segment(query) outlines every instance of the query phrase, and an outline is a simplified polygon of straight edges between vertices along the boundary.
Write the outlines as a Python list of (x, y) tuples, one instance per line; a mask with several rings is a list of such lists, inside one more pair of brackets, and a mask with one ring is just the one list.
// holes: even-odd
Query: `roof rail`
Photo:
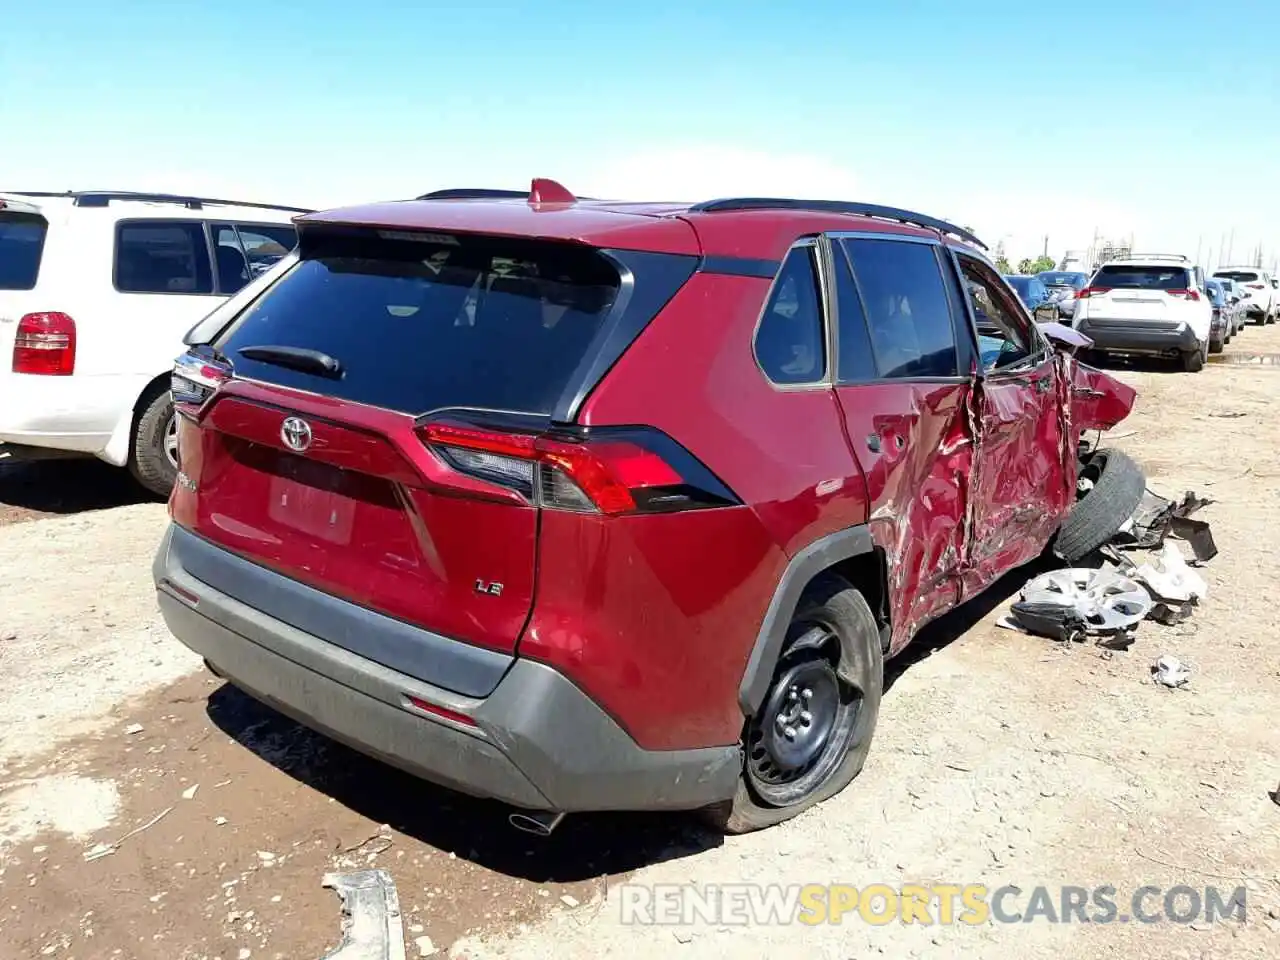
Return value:
[(899, 208), (859, 202), (822, 200), (805, 200), (782, 198), (743, 197), (712, 200), (699, 203), (690, 207), (690, 212), (712, 212), (781, 209), (801, 210), (847, 214), (887, 220), (929, 229), (957, 237), (986, 250), (987, 246), (970, 231), (942, 220)]
[(1140, 260), (1164, 260), (1180, 262), (1189, 262), (1189, 258), (1184, 255), (1178, 254), (1146, 253), (1139, 253), (1127, 252), (1110, 258), (1115, 261)]
[(190, 209), (201, 209), (204, 205), (235, 206), (258, 209), (278, 210), (297, 213), (312, 213), (312, 209), (284, 205), (221, 199), (176, 194), (104, 190), (100, 191), (75, 191), (53, 192), (27, 191), (6, 191), (12, 194), (34, 197), (71, 199), (76, 207), (106, 207), (112, 200), (151, 202), (163, 202), (180, 204)]
[(447, 188), (429, 192), (416, 198), (418, 200), (488, 199), (528, 198), (530, 192), (526, 191), (486, 188)]
[(553, 203), (574, 203), (578, 200), (592, 198), (578, 198), (556, 181), (545, 178), (533, 178), (529, 191), (487, 188), (447, 188), (429, 192), (416, 198), (420, 200), (498, 199), (525, 199), (530, 204)]

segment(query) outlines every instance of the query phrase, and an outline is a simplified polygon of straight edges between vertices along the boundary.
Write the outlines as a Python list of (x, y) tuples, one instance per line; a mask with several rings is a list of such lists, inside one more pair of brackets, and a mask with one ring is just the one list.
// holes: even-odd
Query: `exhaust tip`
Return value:
[(533, 811), (519, 811), (509, 815), (509, 824), (516, 829), (542, 837), (549, 837), (558, 826), (565, 816), (565, 812)]

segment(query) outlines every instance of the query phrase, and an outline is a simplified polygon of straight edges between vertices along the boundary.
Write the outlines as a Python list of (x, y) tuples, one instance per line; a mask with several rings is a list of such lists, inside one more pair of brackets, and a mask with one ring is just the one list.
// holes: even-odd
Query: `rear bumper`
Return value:
[(1265, 316), (1267, 311), (1265, 304), (1249, 303), (1245, 308), (1246, 313), (1249, 318), (1261, 318)]
[[(572, 681), (547, 665), (515, 658), (489, 695), (473, 698), (408, 676), (292, 626), (202, 582), (185, 569), (184, 558), (208, 552), (232, 555), (172, 525), (160, 545), (153, 567), (161, 612), (174, 636), (208, 661), (213, 670), (251, 695), (305, 725), (412, 774), (474, 796), (492, 798), (524, 808), (560, 811), (693, 809), (731, 797), (736, 787), (740, 758), (737, 746), (665, 752), (644, 750)], [(412, 706), (409, 697), (439, 706), (472, 722), (439, 717)], [(440, 648), (435, 655), (469, 657), (472, 647), (449, 640), (460, 649)], [(231, 561), (268, 576), (272, 573), (234, 556)]]
[(1078, 322), (1076, 328), (1095, 342), (1092, 349), (1102, 352), (1110, 352), (1144, 354), (1167, 354), (1187, 352), (1199, 349), (1201, 344), (1194, 331), (1185, 325), (1180, 329), (1133, 321), (1123, 321), (1093, 320), (1086, 318)]

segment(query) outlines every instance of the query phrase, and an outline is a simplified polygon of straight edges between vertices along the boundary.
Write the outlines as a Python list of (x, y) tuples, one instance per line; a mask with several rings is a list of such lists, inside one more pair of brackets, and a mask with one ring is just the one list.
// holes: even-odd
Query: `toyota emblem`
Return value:
[(295, 452), (302, 452), (308, 449), (312, 442), (312, 431), (310, 425), (300, 418), (290, 416), (283, 421), (280, 432), (281, 438), (286, 446)]

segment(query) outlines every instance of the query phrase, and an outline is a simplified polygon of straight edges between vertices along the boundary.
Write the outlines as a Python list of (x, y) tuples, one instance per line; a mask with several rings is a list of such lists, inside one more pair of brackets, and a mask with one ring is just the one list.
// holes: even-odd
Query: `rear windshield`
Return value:
[(1206, 289), (1212, 304), (1216, 306), (1221, 306), (1224, 302), (1224, 287), (1220, 284), (1213, 281), (1206, 281)]
[(1038, 276), (1041, 281), (1048, 286), (1065, 286), (1077, 289), (1083, 288), (1086, 284), (1088, 279), (1086, 274), (1077, 272), (1042, 272)]
[(1258, 272), (1240, 271), (1221, 271), (1214, 274), (1215, 277), (1228, 278), (1235, 281), (1244, 282), (1256, 282), (1259, 277)]
[(0, 214), (0, 290), (29, 290), (35, 288), (48, 223), (41, 216), (25, 213), (9, 212)]
[(1189, 288), (1189, 275), (1185, 267), (1108, 265), (1101, 268), (1095, 276), (1092, 285), (1112, 289), (1185, 290)]
[(1028, 295), (1030, 288), (1030, 279), (1026, 277), (1016, 276), (1006, 276), (1005, 278), (1012, 288), (1018, 293), (1020, 297), (1024, 297)]
[[(361, 236), (336, 234), (304, 243), (302, 260), (242, 314), (214, 344), (232, 363), (236, 374), (413, 414), (460, 405), (549, 415), (614, 303), (619, 284), (618, 272), (594, 250), (566, 244), (437, 237), (424, 240), (374, 238), (367, 231)], [(238, 351), (250, 346), (302, 347), (329, 355), (342, 365), (340, 380), (244, 358)]]

